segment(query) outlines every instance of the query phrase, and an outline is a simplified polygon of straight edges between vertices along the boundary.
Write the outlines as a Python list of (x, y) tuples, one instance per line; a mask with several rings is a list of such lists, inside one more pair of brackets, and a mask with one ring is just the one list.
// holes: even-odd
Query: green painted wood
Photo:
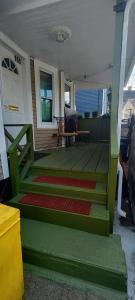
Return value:
[(105, 183), (97, 183), (96, 188), (95, 190), (89, 189), (84, 189), (77, 187), (66, 186), (60, 185), (47, 184), (43, 183), (32, 182), (32, 178), (29, 178), (22, 181), (21, 180), (20, 187), (20, 192), (24, 192), (23, 193), (27, 192), (31, 192), (43, 194), (58, 195), (74, 198), (83, 199), (81, 200), (85, 199), (91, 201), (91, 199), (96, 202), (106, 204), (107, 195)]
[(55, 282), (61, 285), (61, 284), (65, 284), (69, 287), (75, 288), (79, 290), (80, 292), (83, 291), (90, 294), (91, 295), (105, 300), (113, 300), (111, 299), (120, 300), (127, 300), (127, 293), (125, 292), (121, 292), (117, 290), (111, 289), (113, 288), (104, 287), (100, 285), (93, 283), (89, 281), (85, 281), (78, 278), (77, 278), (63, 274), (50, 270), (37, 266), (26, 263), (24, 263), (24, 269), (27, 274), (31, 273), (30, 274), (35, 277), (35, 276), (45, 278)]
[(80, 160), (81, 161), (78, 161), (73, 165), (72, 170), (77, 170), (75, 171), (79, 170), (78, 171), (81, 169), (83, 171), (85, 167), (88, 163), (91, 157), (92, 158), (93, 156), (95, 151), (96, 151), (97, 146), (98, 145), (94, 144), (92, 145), (90, 146), (92, 147), (88, 147), (88, 148), (84, 154), (82, 156)]
[(105, 237), (92, 234), (73, 229), (51, 224), (31, 220), (23, 219), (21, 228), (23, 249), (23, 258), (25, 262), (72, 276), (85, 280), (121, 291), (126, 291), (126, 280), (127, 282), (125, 259), (119, 238), (114, 235), (109, 237)]
[(34, 161), (34, 153), (33, 138), (33, 133), (32, 126), (33, 125), (29, 124), (29, 127), (27, 131), (26, 132), (27, 144), (28, 142), (31, 146), (28, 153), (29, 157), (29, 160)]
[(90, 158), (88, 162), (84, 168), (83, 170), (85, 171), (92, 170), (90, 171), (95, 171), (96, 173), (96, 169), (101, 157), (102, 153), (102, 152), (104, 148), (102, 144), (97, 144), (97, 146), (96, 151), (94, 151), (92, 156)]
[(27, 155), (31, 147), (31, 143), (29, 141), (24, 147), (19, 157), (19, 161), (18, 164), (20, 165), (24, 159)]
[(112, 234), (113, 230), (113, 224), (114, 216), (115, 206), (116, 194), (117, 178), (117, 172), (118, 158), (112, 158), (110, 162), (110, 168), (108, 180), (108, 199), (107, 204), (110, 214), (110, 231)]
[(40, 167), (36, 167), (32, 165), (29, 171), (29, 175), (35, 175), (40, 176), (45, 175), (52, 176), (52, 175), (57, 177), (58, 176), (73, 178), (80, 179), (89, 179), (96, 180), (100, 182), (107, 182), (108, 173), (106, 172), (91, 172), (77, 171), (72, 169), (71, 171), (69, 170), (61, 170), (52, 169), (50, 170), (46, 168), (43, 167), (45, 166)]
[(13, 152), (16, 148), (26, 133), (29, 128), (29, 126), (31, 125), (27, 124), (25, 125), (24, 125), (20, 132), (17, 136), (13, 142), (10, 146), (8, 150), (8, 152), (9, 154)]
[[(71, 170), (90, 172), (96, 172), (97, 165), (100, 159), (102, 150), (107, 152), (108, 154), (108, 145), (104, 146), (104, 143), (89, 143), (88, 145), (80, 144), (79, 146), (66, 148), (55, 149), (50, 152), (49, 149), (46, 153), (50, 154), (49, 155), (42, 158), (37, 161), (32, 165), (35, 167), (43, 167), (47, 169), (66, 170), (68, 171)], [(107, 168), (106, 166), (104, 171), (102, 168), (102, 172), (106, 172)], [(108, 166), (108, 160), (105, 165)]]
[(88, 130), (90, 131), (90, 135), (89, 136), (81, 137), (83, 141), (84, 140), (89, 140), (90, 142), (95, 141), (102, 141), (104, 140), (109, 141), (110, 137), (110, 118), (92, 118), (88, 119), (79, 119), (79, 130)]
[(24, 218), (32, 219), (49, 223), (61, 225), (72, 228), (78, 229), (84, 231), (98, 234), (103, 235), (109, 235), (109, 214), (105, 206), (102, 205), (92, 204), (90, 215), (87, 215), (89, 216), (74, 213), (70, 213), (68, 212), (55, 210), (32, 205), (25, 205), (21, 203), (20, 202), (21, 198), (25, 195), (23, 194), (18, 194), (16, 197), (9, 202), (9, 205), (13, 206), (21, 210), (21, 216)]
[(23, 179), (24, 179), (28, 172), (31, 166), (33, 161), (31, 160), (27, 160), (22, 169), (20, 173), (20, 178)]
[[(5, 127), (4, 129), (5, 133), (5, 135), (11, 143), (13, 143), (15, 139), (13, 137), (8, 131)], [(17, 149), (21, 152), (23, 148), (19, 145), (18, 144)]]
[(99, 161), (97, 165), (96, 172), (102, 172), (104, 169), (104, 173), (106, 169), (106, 173), (108, 171), (109, 161), (109, 150), (108, 145), (106, 150), (106, 146), (104, 146), (104, 150), (102, 150), (102, 153)]
[[(9, 133), (8, 136), (11, 141), (12, 140), (12, 144), (10, 146), (8, 150), (9, 159), (10, 169), (10, 175), (11, 179), (12, 191), (13, 195), (15, 195), (17, 194), (19, 190), (20, 178), (24, 178), (28, 172), (31, 165), (34, 159), (33, 140), (32, 125), (28, 124), (24, 125), (20, 132), (15, 139), (12, 139), (12, 137)], [(26, 144), (23, 149), (19, 144), (25, 135), (26, 135)], [(27, 156), (26, 162), (25, 164), (23, 160)], [(22, 151), (21, 152), (21, 154), (18, 153), (18, 150)]]
[(20, 176), (18, 166), (18, 156), (17, 149), (13, 149), (15, 150), (11, 153), (10, 154), (9, 161), (10, 173), (11, 181), (12, 191), (12, 195), (15, 196), (19, 191)]

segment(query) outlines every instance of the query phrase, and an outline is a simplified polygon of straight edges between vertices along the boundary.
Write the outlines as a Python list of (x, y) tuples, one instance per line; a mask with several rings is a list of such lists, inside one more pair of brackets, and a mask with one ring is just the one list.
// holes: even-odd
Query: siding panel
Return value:
[(31, 73), (31, 79), (32, 97), (33, 114), (34, 130), (35, 148), (35, 150), (45, 149), (55, 147), (57, 146), (57, 137), (53, 135), (56, 134), (57, 134), (57, 129), (51, 129), (37, 128), (37, 121), (36, 104), (36, 99), (35, 86), (35, 82), (34, 65), (34, 61), (32, 60), (30, 61)]

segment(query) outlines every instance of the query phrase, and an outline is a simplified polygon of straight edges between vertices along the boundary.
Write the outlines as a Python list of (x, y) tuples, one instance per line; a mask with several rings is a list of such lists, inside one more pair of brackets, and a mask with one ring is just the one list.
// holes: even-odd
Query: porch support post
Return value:
[[(116, 14), (115, 21), (115, 31), (114, 54), (113, 68), (112, 89), (112, 96), (111, 109), (110, 132), (110, 152), (109, 165), (108, 188), (108, 207), (110, 214), (110, 231), (113, 232), (113, 224), (115, 204), (116, 187), (117, 177), (118, 158), (119, 154), (120, 134), (120, 130), (119, 125), (121, 122), (121, 117), (119, 108), (121, 107), (123, 99), (123, 91), (124, 81), (125, 80), (121, 81), (121, 72), (125, 73), (125, 67), (121, 65), (122, 59), (122, 54), (123, 34), (124, 14), (126, 1), (116, 0), (116, 5), (114, 6), (114, 10)], [(119, 124), (117, 123), (119, 119)], [(126, 59), (126, 54), (125, 57)]]
[(64, 81), (65, 79), (64, 75), (64, 71), (60, 71), (60, 116), (63, 117), (64, 117)]

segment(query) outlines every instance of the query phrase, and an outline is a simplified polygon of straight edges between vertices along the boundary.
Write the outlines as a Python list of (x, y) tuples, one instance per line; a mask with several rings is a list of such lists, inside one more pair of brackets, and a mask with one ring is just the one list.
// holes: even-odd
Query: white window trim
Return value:
[[(72, 82), (68, 81), (65, 79), (64, 82), (64, 92), (65, 90), (65, 84), (69, 86), (71, 91), (71, 99), (70, 108), (73, 109), (74, 109), (74, 95), (73, 84), (73, 80)], [(64, 106), (65, 104), (65, 96), (64, 98)]]
[[(53, 116), (59, 116), (59, 85), (58, 72), (57, 68), (56, 68), (41, 61), (35, 59), (34, 61), (35, 79), (36, 100), (37, 121), (37, 128), (52, 129), (56, 129), (57, 127), (57, 123)], [(41, 107), (40, 88), (40, 71), (42, 71), (52, 75), (53, 81), (53, 105), (52, 118), (52, 122), (42, 122), (41, 117)]]

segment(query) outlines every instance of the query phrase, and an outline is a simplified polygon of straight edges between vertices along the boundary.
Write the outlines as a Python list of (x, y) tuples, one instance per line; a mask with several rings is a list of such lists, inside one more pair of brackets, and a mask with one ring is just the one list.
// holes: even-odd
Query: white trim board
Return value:
[(37, 121), (37, 128), (43, 129), (41, 128), (48, 129), (55, 129), (57, 128), (57, 124), (55, 119), (50, 123), (43, 123), (41, 120), (41, 112), (40, 101), (41, 103), (40, 96), (39, 92), (40, 90), (40, 71), (46, 72), (53, 75), (53, 113), (52, 117), (55, 116), (59, 117), (59, 104), (60, 106), (59, 99), (59, 82), (58, 69), (48, 64), (43, 62), (36, 59), (34, 61), (35, 80), (35, 85), (36, 99), (36, 103)]

